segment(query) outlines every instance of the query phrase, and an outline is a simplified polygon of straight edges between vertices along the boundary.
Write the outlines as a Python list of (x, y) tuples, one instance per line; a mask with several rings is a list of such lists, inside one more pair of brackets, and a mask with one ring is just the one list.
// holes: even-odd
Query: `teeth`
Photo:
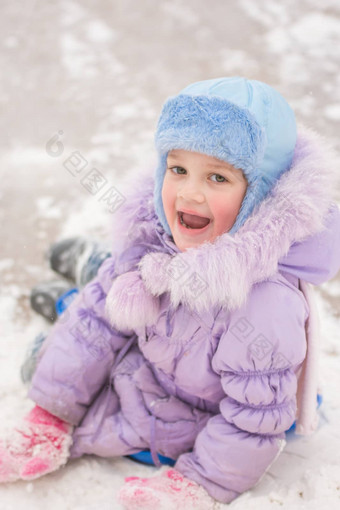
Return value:
[(180, 223), (184, 226), (189, 229), (193, 228), (189, 226), (184, 222), (182, 216), (182, 212), (180, 215)]

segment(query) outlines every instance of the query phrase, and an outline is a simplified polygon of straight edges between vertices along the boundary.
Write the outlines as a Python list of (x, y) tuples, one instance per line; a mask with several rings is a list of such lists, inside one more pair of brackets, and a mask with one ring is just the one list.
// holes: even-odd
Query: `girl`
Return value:
[(134, 180), (135, 189), (117, 215), (113, 238), (121, 242), (103, 262), (96, 277), (88, 283), (53, 327), (42, 348), (28, 395), (36, 404), (19, 428), (0, 444), (0, 480), (32, 479), (59, 468), (69, 459), (91, 454), (107, 457), (136, 454), (147, 449), (158, 466), (160, 455), (172, 460), (174, 466), (149, 479), (129, 478), (118, 495), (125, 508), (160, 508), (162, 503), (171, 508), (214, 508), (215, 501), (227, 503), (257, 483), (285, 446), (285, 433), (295, 422), (299, 433), (310, 434), (317, 426), (317, 319), (309, 284), (317, 285), (333, 277), (340, 267), (340, 214), (331, 197), (336, 184), (330, 153), (316, 135), (300, 128), (297, 135), (294, 113), (279, 93), (262, 82), (235, 77), (194, 83), (166, 102), (160, 115), (155, 138), (160, 162), (154, 176)]

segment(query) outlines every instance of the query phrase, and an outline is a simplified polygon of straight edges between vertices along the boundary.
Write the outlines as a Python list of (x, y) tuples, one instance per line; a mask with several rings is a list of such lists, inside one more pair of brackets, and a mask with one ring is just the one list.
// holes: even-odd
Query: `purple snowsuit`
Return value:
[[(137, 188), (115, 215), (114, 252), (101, 266), (97, 276), (83, 290), (51, 330), (32, 381), (29, 397), (42, 407), (74, 425), (72, 458), (91, 453), (105, 457), (133, 454), (148, 449), (177, 460), (175, 468), (204, 487), (213, 498), (226, 503), (256, 484), (283, 448), (285, 433), (297, 418), (297, 387), (307, 348), (305, 326), (309, 316), (309, 307), (300, 286), (300, 280), (317, 285), (335, 276), (340, 264), (340, 214), (331, 197), (335, 182), (333, 161), (315, 133), (301, 131), (291, 169), (279, 179), (274, 190), (234, 236), (224, 234), (214, 241), (181, 253), (160, 225), (153, 208), (153, 180), (150, 176), (140, 180)], [(124, 241), (117, 250), (117, 240)]]

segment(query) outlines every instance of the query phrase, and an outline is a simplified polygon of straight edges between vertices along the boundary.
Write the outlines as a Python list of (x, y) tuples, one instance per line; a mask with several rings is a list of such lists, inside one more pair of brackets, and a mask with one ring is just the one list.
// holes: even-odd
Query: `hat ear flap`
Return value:
[(253, 212), (261, 203), (267, 195), (271, 188), (269, 184), (267, 179), (264, 179), (260, 176), (256, 176), (254, 180), (250, 183), (248, 185), (246, 193), (235, 221), (232, 227), (228, 232), (229, 234), (233, 234), (239, 230), (243, 225), (247, 219)]
[(171, 230), (168, 224), (165, 213), (163, 204), (162, 195), (162, 191), (165, 173), (167, 168), (167, 160), (168, 152), (161, 155), (155, 176), (154, 197), (154, 201), (155, 211), (165, 231), (169, 235), (171, 235)]

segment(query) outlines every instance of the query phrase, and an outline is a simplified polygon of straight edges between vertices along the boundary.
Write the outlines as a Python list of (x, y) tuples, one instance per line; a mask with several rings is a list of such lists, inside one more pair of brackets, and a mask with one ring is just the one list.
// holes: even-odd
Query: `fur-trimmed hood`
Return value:
[[(165, 233), (155, 213), (153, 203), (153, 180), (151, 176), (142, 179), (141, 187), (135, 195), (128, 198), (116, 219), (114, 230), (114, 239), (128, 235), (123, 251), (118, 258), (118, 271), (121, 275), (115, 279), (107, 299), (107, 312), (112, 323), (118, 327), (151, 324), (156, 317), (158, 296), (166, 292), (170, 293), (172, 306), (176, 307), (181, 303), (199, 312), (217, 306), (232, 310), (239, 308), (246, 300), (252, 286), (273, 276), (280, 270), (314, 284), (319, 284), (333, 277), (339, 269), (340, 217), (338, 207), (333, 203), (334, 193), (339, 181), (335, 157), (331, 150), (319, 136), (310, 130), (300, 129), (292, 165), (289, 171), (282, 175), (269, 195), (234, 235), (225, 234), (211, 242), (180, 253), (169, 235)], [(136, 300), (143, 305), (136, 311)]]

